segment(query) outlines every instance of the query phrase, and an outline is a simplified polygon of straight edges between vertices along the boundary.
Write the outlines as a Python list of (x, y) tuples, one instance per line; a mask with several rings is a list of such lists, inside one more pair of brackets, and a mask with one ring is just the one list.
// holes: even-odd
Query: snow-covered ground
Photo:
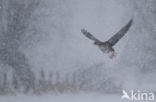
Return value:
[[(65, 94), (63, 95), (50, 95), (38, 96), (28, 95), (30, 96), (26, 95), (28, 96), (23, 95), (17, 96), (0, 96), (0, 102), (125, 102), (120, 99), (122, 97), (115, 95), (111, 95), (95, 94)], [(127, 99), (126, 102), (128, 102)]]

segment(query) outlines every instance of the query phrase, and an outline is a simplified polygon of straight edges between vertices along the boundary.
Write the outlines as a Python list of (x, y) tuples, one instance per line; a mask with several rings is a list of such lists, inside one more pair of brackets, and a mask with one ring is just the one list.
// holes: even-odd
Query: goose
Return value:
[(110, 59), (115, 58), (113, 57), (117, 54), (116, 53), (113, 47), (114, 47), (114, 46), (127, 32), (131, 26), (133, 21), (133, 19), (130, 19), (128, 23), (123, 27), (115, 34), (108, 40), (103, 42), (98, 39), (95, 37), (89, 32), (85, 29), (81, 29), (82, 34), (84, 35), (91, 40), (95, 41), (94, 42), (94, 45), (98, 46), (100, 50), (104, 53), (111, 53), (110, 57), (109, 55)]

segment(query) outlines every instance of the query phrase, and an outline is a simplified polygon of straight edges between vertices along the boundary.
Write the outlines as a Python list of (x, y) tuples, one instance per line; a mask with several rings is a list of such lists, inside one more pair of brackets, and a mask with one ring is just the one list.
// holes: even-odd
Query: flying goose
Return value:
[(132, 18), (128, 23), (115, 34), (108, 40), (104, 42), (101, 41), (96, 38), (89, 32), (85, 29), (81, 29), (81, 32), (88, 38), (94, 41), (94, 45), (97, 45), (102, 52), (105, 53), (111, 53), (110, 59), (111, 58), (112, 59), (115, 55), (115, 51), (113, 47), (127, 32), (132, 24), (133, 20)]

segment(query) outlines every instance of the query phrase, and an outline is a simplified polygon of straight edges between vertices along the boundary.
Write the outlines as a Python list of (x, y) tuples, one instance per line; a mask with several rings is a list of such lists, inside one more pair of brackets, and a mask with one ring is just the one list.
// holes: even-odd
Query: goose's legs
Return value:
[(115, 51), (112, 51), (110, 57), (109, 55), (110, 59), (113, 59), (116, 55)]

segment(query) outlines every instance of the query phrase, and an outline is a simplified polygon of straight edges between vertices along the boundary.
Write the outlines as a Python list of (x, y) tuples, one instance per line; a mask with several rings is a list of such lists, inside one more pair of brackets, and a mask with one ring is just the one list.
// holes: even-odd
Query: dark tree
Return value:
[(27, 59), (22, 51), (20, 51), (20, 47), (22, 43), (22, 38), (25, 34), (25, 30), (26, 30), (30, 22), (31, 16), (33, 12), (33, 11), (37, 6), (39, 1), (37, 0), (0, 0), (0, 41), (0, 63), (2, 63), (10, 66), (14, 70), (14, 74), (15, 72), (17, 78), (16, 79), (25, 87), (25, 91), (28, 91), (29, 89), (34, 87), (34, 76), (30, 66), (27, 60)]

